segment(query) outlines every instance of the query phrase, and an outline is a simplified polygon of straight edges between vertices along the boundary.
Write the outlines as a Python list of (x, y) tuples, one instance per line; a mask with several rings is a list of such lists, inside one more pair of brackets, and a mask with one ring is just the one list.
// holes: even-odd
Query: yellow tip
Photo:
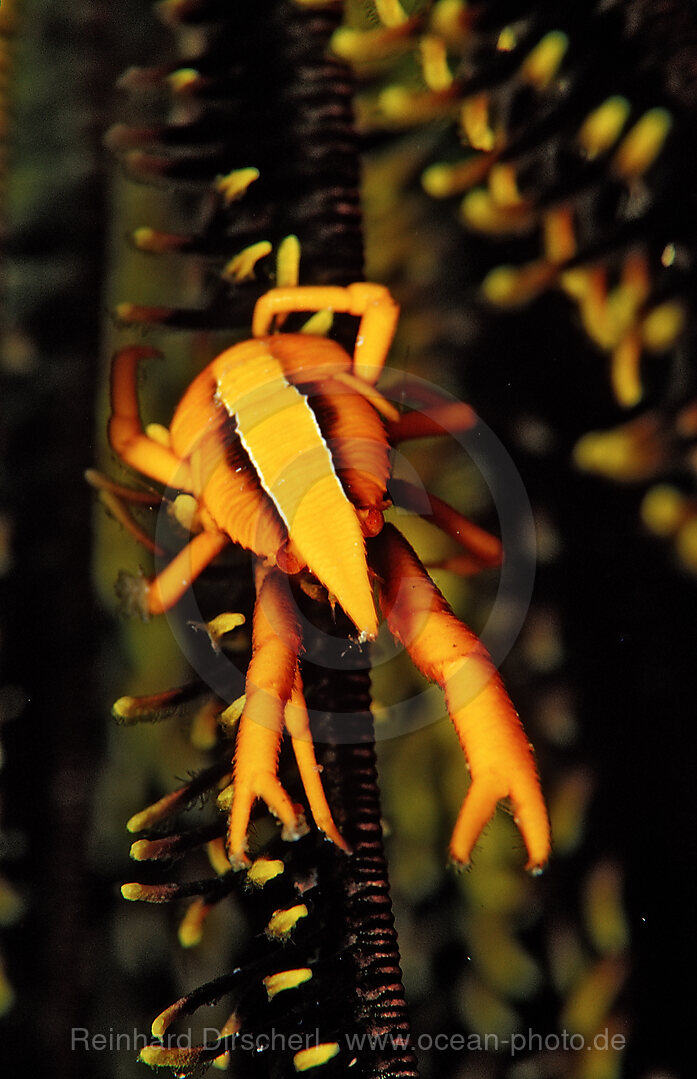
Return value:
[[(180, 924), (178, 931), (178, 938), (180, 945), (184, 948), (196, 947), (201, 941), (203, 934), (203, 925), (209, 908), (201, 898), (196, 898), (191, 904), (187, 910)], [(159, 1036), (152, 1030), (155, 1037)]]
[(437, 93), (447, 91), (452, 84), (453, 78), (447, 62), (447, 54), (444, 41), (440, 37), (433, 35), (424, 35), (419, 42), (420, 57), (424, 80), (429, 89)]
[(219, 715), (218, 720), (224, 730), (230, 732), (235, 728), (243, 712), (246, 701), (246, 695), (243, 695), (234, 701)]
[(136, 882), (133, 882), (122, 885), (121, 892), (123, 898), (129, 901), (138, 901), (142, 895), (142, 885)]
[(550, 819), (557, 854), (569, 854), (577, 848), (583, 837), (588, 806), (593, 789), (593, 784), (589, 774), (581, 768), (570, 773), (554, 790), (550, 799)]
[(657, 536), (668, 538), (674, 535), (685, 520), (686, 514), (686, 501), (683, 495), (676, 489), (668, 485), (661, 484), (650, 489), (645, 496), (641, 506), (641, 518), (646, 527)]
[(130, 852), (130, 857), (135, 860), (147, 860), (150, 848), (150, 841), (141, 839), (136, 841), (131, 845)]
[(158, 1068), (166, 1067), (172, 1069), (175, 1075), (186, 1076), (195, 1072), (200, 1062), (202, 1047), (182, 1048), (171, 1048), (165, 1045), (153, 1044), (142, 1048), (139, 1055), (139, 1061)]
[(609, 98), (595, 110), (588, 115), (577, 135), (577, 142), (588, 158), (594, 158), (609, 150), (619, 137), (631, 110), (630, 102), (625, 98), (620, 96), (614, 96)]
[(478, 188), (469, 192), (462, 201), (460, 214), (464, 224), (477, 231), (495, 236), (514, 235), (529, 231), (535, 221), (532, 213), (524, 207), (501, 207), (495, 202), (490, 191), (482, 188)]
[(500, 32), (496, 47), (498, 51), (505, 52), (509, 52), (515, 49), (518, 43), (518, 37), (516, 31), (511, 25), (503, 28)]
[(584, 919), (589, 937), (596, 951), (601, 955), (617, 955), (624, 951), (628, 945), (629, 929), (623, 907), (623, 886), (622, 875), (618, 866), (609, 861), (602, 861), (592, 869), (585, 883), (584, 892)]
[(664, 351), (672, 347), (684, 329), (685, 321), (685, 313), (681, 304), (674, 301), (669, 301), (654, 308), (644, 319), (641, 329), (641, 336), (645, 347), (651, 351), (657, 352)]
[(452, 46), (461, 48), (467, 38), (468, 22), (467, 0), (440, 0), (431, 9), (429, 13), (429, 22), (432, 31), (440, 35)]
[(185, 238), (174, 234), (170, 234), (159, 231), (147, 226), (135, 228), (131, 235), (134, 246), (139, 250), (150, 253), (157, 254), (173, 251), (182, 246)]
[(166, 1051), (164, 1046), (156, 1045), (150, 1045), (142, 1048), (139, 1054), (139, 1060), (144, 1063), (152, 1067), (162, 1066), (164, 1062), (163, 1057)]
[(290, 234), (284, 238), (278, 246), (276, 260), (276, 287), (296, 287), (299, 282), (299, 270), (301, 254), (301, 245), (297, 236)]
[(260, 171), (253, 166), (234, 170), (223, 176), (218, 177), (216, 184), (217, 191), (223, 196), (226, 203), (230, 203), (243, 197), (250, 185), (260, 177)]
[(288, 938), (296, 924), (302, 919), (308, 916), (308, 907), (304, 904), (297, 904), (290, 908), (275, 911), (268, 923), (265, 930), (266, 935), (271, 939), (284, 940)]
[(301, 327), (301, 333), (317, 336), (326, 336), (331, 330), (333, 323), (334, 315), (332, 311), (328, 309), (324, 309), (315, 313)]
[(340, 1045), (336, 1042), (330, 1043), (323, 1043), (300, 1051), (294, 1055), (293, 1062), (296, 1072), (302, 1072), (323, 1065), (338, 1054), (340, 1050)]
[(219, 808), (223, 810), (229, 810), (231, 809), (234, 796), (234, 783), (230, 783), (222, 789), (221, 789), (217, 796), (216, 801)]
[(544, 250), (547, 261), (555, 265), (560, 265), (566, 262), (576, 254), (576, 241), (572, 212), (566, 207), (548, 211), (543, 217), (544, 239)]
[(518, 191), (516, 170), (514, 165), (505, 163), (492, 166), (489, 176), (489, 191), (494, 202), (501, 208), (514, 208), (523, 205), (525, 201)]
[(280, 972), (268, 976), (263, 979), (263, 983), (266, 989), (269, 1001), (279, 993), (294, 988), (310, 980), (313, 976), (311, 969), (306, 967), (293, 969)]
[(554, 277), (554, 267), (544, 262), (540, 262), (521, 267), (500, 266), (491, 271), (485, 278), (481, 286), (484, 297), (491, 303), (504, 307), (516, 306), (526, 303), (546, 287)]
[(119, 721), (123, 722), (128, 720), (138, 713), (137, 704), (137, 700), (130, 696), (125, 696), (118, 699), (112, 706), (112, 716)]
[(613, 351), (611, 361), (611, 383), (617, 402), (625, 408), (632, 408), (640, 401), (643, 394), (640, 369), (641, 347), (638, 335), (633, 332), (627, 334)]
[(667, 268), (673, 265), (675, 261), (677, 253), (676, 245), (674, 243), (670, 243), (665, 246), (661, 255), (661, 262), (663, 266)]
[(398, 0), (375, 0), (375, 9), (380, 20), (385, 27), (391, 28), (395, 28), (405, 24), (408, 20), (408, 16), (401, 4)]
[(238, 252), (225, 266), (222, 272), (224, 278), (230, 282), (239, 283), (254, 279), (256, 266), (259, 261), (270, 254), (273, 248), (269, 241), (259, 241)]
[(223, 636), (237, 628), (245, 623), (245, 616), (237, 612), (227, 612), (219, 615), (206, 624), (210, 635), (216, 642)]
[(170, 434), (168, 428), (161, 424), (157, 423), (150, 423), (145, 426), (145, 431), (148, 438), (167, 448), (170, 448)]
[(222, 876), (229, 872), (232, 867), (227, 854), (227, 849), (224, 839), (219, 838), (209, 842), (206, 846), (206, 853), (212, 868), (218, 875)]
[(162, 1011), (153, 1021), (151, 1025), (151, 1030), (152, 1036), (159, 1039), (163, 1038), (168, 1028), (176, 1017), (180, 1009), (176, 1003)]
[(648, 478), (664, 465), (666, 454), (666, 446), (654, 419), (648, 414), (634, 421), (612, 430), (588, 433), (579, 440), (573, 451), (574, 463), (578, 468), (622, 482), (632, 482)]
[(629, 132), (620, 145), (614, 157), (613, 165), (617, 173), (627, 180), (632, 180), (642, 175), (653, 163), (659, 154), (672, 125), (672, 118), (669, 112), (662, 108), (654, 108), (645, 113)]
[(489, 97), (485, 92), (464, 100), (460, 114), (460, 123), (466, 138), (472, 148), (487, 153), (494, 149), (496, 140), (494, 131), (489, 122)]
[(146, 826), (147, 828), (146, 815), (144, 812), (133, 815), (127, 822), (126, 825), (127, 831), (134, 833), (143, 830)]
[(178, 93), (185, 92), (200, 79), (200, 74), (195, 68), (181, 68), (168, 75), (168, 81), (174, 93)]
[(435, 164), (426, 169), (423, 174), (421, 180), (422, 185), (427, 194), (435, 198), (445, 198), (454, 193), (452, 181), (452, 177), (453, 171), (452, 167), (445, 164)]
[(270, 880), (274, 879), (285, 871), (285, 866), (282, 860), (276, 859), (267, 859), (262, 857), (255, 860), (247, 872), (246, 878), (249, 883), (258, 888), (264, 887)]
[(569, 44), (569, 40), (566, 34), (560, 31), (549, 31), (540, 41), (528, 55), (521, 66), (520, 73), (521, 77), (539, 90), (544, 89), (554, 78), (558, 71)]
[(365, 31), (343, 26), (333, 32), (330, 44), (331, 52), (340, 59), (350, 64), (360, 64), (383, 58), (390, 50), (389, 37), (379, 30)]

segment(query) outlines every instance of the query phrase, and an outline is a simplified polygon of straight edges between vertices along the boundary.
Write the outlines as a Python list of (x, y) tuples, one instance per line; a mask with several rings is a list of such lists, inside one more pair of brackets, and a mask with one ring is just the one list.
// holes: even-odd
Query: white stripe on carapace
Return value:
[[(278, 378), (267, 381), (255, 390), (246, 393), (242, 401), (238, 401), (233, 413), (219, 388), (218, 396), (228, 412), (236, 421), (237, 433), (263, 488), (268, 495), (291, 535), (292, 518), (299, 502), (306, 492), (310, 483), (322, 477), (332, 476), (337, 493), (343, 502), (349, 502), (337, 474), (331, 453), (307, 398), (280, 373)], [(282, 415), (286, 410), (302, 409), (301, 413), (296, 412), (305, 436), (304, 444), (299, 448), (287, 445), (281, 448), (278, 439), (284, 437)], [(302, 469), (303, 487), (296, 499), (288, 498), (289, 490), (287, 485), (295, 470), (291, 471), (298, 455), (304, 458)], [(259, 440), (260, 429), (272, 419), (275, 423), (276, 445), (267, 444), (269, 452), (265, 452), (264, 439)], [(277, 466), (272, 469), (275, 475), (269, 475), (268, 463)]]
[(360, 631), (372, 638), (377, 628), (372, 589), (368, 576), (363, 535), (356, 512), (337, 475), (333, 458), (308, 399), (286, 378), (281, 362), (257, 341), (256, 348), (247, 350), (244, 364), (234, 363), (218, 370), (217, 397), (236, 422), (237, 433), (262, 486), (284, 523), (290, 539), (310, 570), (336, 598)]
[[(290, 534), (292, 517), (309, 483), (321, 477), (332, 476), (340, 499), (350, 505), (335, 469), (331, 453), (307, 399), (286, 377), (282, 365), (268, 353), (245, 356), (244, 372), (236, 367), (230, 370), (232, 385), (224, 386), (224, 375), (218, 378), (216, 398), (236, 423), (237, 433), (264, 490), (270, 497)], [(304, 444), (299, 451), (305, 459), (303, 463), (303, 490), (294, 505), (285, 496), (293, 462), (299, 450), (290, 447), (278, 454), (278, 437), (283, 435), (282, 412), (301, 406), (301, 423), (304, 428)], [(273, 418), (275, 422), (275, 446), (271, 446), (269, 455), (263, 453), (263, 438), (260, 445), (258, 428)], [(275, 457), (273, 475), (269, 475), (270, 458)]]

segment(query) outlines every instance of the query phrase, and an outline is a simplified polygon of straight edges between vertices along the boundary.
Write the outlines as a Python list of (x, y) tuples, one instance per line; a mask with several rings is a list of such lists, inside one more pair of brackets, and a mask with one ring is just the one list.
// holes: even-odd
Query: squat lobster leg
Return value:
[[(370, 569), (377, 573), (381, 604), (392, 634), (405, 645), (416, 665), (444, 690), (450, 715), (467, 758), (473, 781), (457, 821), (450, 848), (453, 861), (466, 864), (479, 835), (500, 799), (510, 798), (528, 853), (528, 868), (540, 869), (550, 853), (548, 822), (531, 751), (516, 712), (482, 643), (455, 617), (407, 542), (382, 518), (392, 499), (430, 520), (460, 544), (465, 553), (446, 562), (468, 572), (501, 563), (501, 544), (440, 500), (390, 476), (390, 449), (401, 440), (469, 429), (477, 420), (471, 409), (420, 390), (427, 408), (402, 416), (375, 388), (396, 328), (398, 306), (383, 286), (361, 282), (344, 287), (291, 287), (272, 290), (256, 302), (252, 339), (228, 347), (196, 376), (179, 402), (168, 429), (141, 425), (136, 378), (139, 361), (159, 353), (138, 345), (117, 352), (112, 367), (109, 443), (128, 465), (182, 495), (172, 503), (176, 518), (194, 536), (153, 581), (125, 585), (121, 593), (140, 613), (160, 613), (170, 608), (227, 543), (239, 545), (255, 555), (257, 597), (253, 622), (253, 653), (247, 676), (245, 702), (237, 732), (232, 783), (220, 797), (229, 806), (228, 853), (234, 866), (247, 864), (247, 833), (253, 804), (260, 797), (281, 821), (286, 839), (298, 838), (306, 827), (301, 807), (294, 804), (278, 778), (278, 757), (284, 729), (289, 733), (313, 818), (330, 840), (348, 850), (332, 818), (318, 771), (298, 666), (302, 635), (286, 583), (287, 575), (302, 573), (301, 587), (323, 587), (354, 624), (362, 641), (376, 636), (378, 623)], [(271, 332), (288, 314), (321, 308), (347, 313), (360, 319), (353, 357), (335, 342), (300, 333)], [(114, 509), (139, 540), (143, 538), (114, 490)]]
[[(399, 504), (417, 513), (426, 521), (430, 521), (446, 534), (456, 541), (466, 554), (471, 556), (473, 571), (500, 566), (503, 558), (501, 540), (471, 522), (443, 500), (407, 481), (392, 479), (390, 483), (390, 493), (399, 498)], [(424, 512), (422, 504), (424, 497), (428, 502), (428, 513)]]
[(97, 491), (101, 502), (112, 516), (148, 551), (161, 557), (165, 553), (141, 526), (128, 509), (129, 504), (153, 507), (161, 501), (160, 496), (129, 488), (116, 483), (96, 470), (88, 469), (85, 473), (85, 479)]
[(122, 348), (113, 358), (111, 370), (111, 406), (112, 412), (108, 427), (108, 437), (113, 450), (131, 467), (167, 486), (190, 492), (192, 486), (189, 466), (161, 442), (149, 437), (143, 429), (140, 417), (137, 390), (137, 371), (139, 363), (145, 358), (158, 357), (162, 354), (154, 349), (142, 346)]
[(149, 615), (162, 614), (176, 604), (201, 573), (229, 542), (228, 536), (220, 532), (201, 531), (168, 563), (161, 573), (147, 584), (147, 595), (145, 603)]
[(468, 762), (472, 782), (459, 815), (450, 844), (450, 857), (458, 864), (468, 865), (473, 847), (500, 800), (509, 796), (513, 807), (515, 819), (526, 844), (529, 870), (540, 870), (549, 858), (550, 842), (548, 819), (530, 746), (518, 716), (486, 650), (475, 634), (456, 618), (408, 543), (391, 525), (386, 525), (379, 537), (370, 541), (370, 561), (379, 576), (380, 603), (392, 634), (403, 643), (417, 668), (444, 689), (449, 713)]
[(301, 807), (294, 805), (278, 779), (277, 767), (284, 722), (288, 728), (312, 812), (319, 827), (344, 850), (348, 849), (335, 826), (319, 779), (297, 665), (297, 658), (301, 642), (299, 629), (281, 571), (257, 569), (258, 592), (253, 624), (253, 654), (246, 680), (246, 700), (237, 735), (234, 770), (234, 789), (228, 829), (228, 853), (233, 866), (247, 865), (247, 833), (251, 810), (257, 797), (261, 797), (270, 809), (282, 822), (284, 839), (298, 839), (307, 829)]
[(296, 677), (291, 697), (286, 707), (285, 718), (286, 729), (290, 735), (297, 765), (313, 818), (318, 828), (341, 849), (350, 854), (350, 848), (339, 832), (334, 822), (321, 782), (319, 768), (317, 764), (299, 668), (296, 668)]
[(298, 286), (271, 290), (258, 300), (254, 312), (252, 329), (254, 337), (262, 337), (269, 333), (274, 317), (292, 312), (328, 309), (360, 317), (354, 357), (353, 374), (372, 385), (377, 382), (396, 331), (399, 309), (388, 290), (383, 286), (371, 283), (356, 283), (346, 287), (326, 286)]
[(397, 419), (387, 421), (385, 425), (391, 446), (407, 440), (430, 437), (439, 437), (449, 433), (461, 433), (469, 430), (476, 426), (478, 417), (471, 407), (461, 402), (450, 402), (423, 410), (416, 410), (399, 415)]

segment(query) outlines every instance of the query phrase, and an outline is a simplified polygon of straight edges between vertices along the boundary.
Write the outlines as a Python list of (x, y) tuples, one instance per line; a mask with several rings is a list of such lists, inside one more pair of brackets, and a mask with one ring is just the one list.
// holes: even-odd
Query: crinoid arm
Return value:
[(501, 799), (510, 798), (515, 819), (528, 851), (527, 869), (539, 872), (547, 861), (550, 850), (549, 822), (530, 745), (518, 715), (486, 650), (475, 634), (456, 618), (441, 593), (432, 582), (412, 548), (394, 527), (387, 524), (380, 535), (369, 542), (370, 563), (378, 576), (380, 603), (392, 635), (405, 646), (414, 663), (426, 676), (443, 688), (449, 713), (468, 762), (471, 784), (454, 829), (450, 847), (452, 861), (467, 866), (475, 843)]

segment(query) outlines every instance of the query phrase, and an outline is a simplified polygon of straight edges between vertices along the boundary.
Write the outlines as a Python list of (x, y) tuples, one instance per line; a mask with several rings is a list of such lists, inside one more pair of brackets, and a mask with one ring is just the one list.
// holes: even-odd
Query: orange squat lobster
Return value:
[[(261, 797), (282, 823), (285, 837), (294, 839), (305, 830), (301, 808), (293, 804), (277, 777), (277, 760), (284, 728), (290, 735), (310, 808), (317, 826), (340, 847), (349, 850), (336, 828), (319, 779), (298, 663), (303, 641), (284, 575), (310, 572), (342, 607), (364, 642), (377, 636), (378, 622), (371, 577), (377, 580), (380, 606), (393, 637), (403, 643), (417, 667), (444, 689), (449, 713), (468, 761), (471, 780), (449, 847), (453, 862), (467, 864), (476, 841), (501, 799), (509, 798), (528, 853), (527, 869), (538, 870), (547, 862), (550, 846), (548, 819), (530, 746), (517, 714), (483, 645), (454, 615), (402, 534), (384, 521), (391, 445), (405, 438), (442, 433), (444, 409), (402, 416), (375, 388), (396, 328), (398, 308), (385, 287), (361, 282), (347, 287), (294, 287), (271, 290), (255, 304), (252, 339), (228, 348), (195, 378), (176, 409), (169, 430), (144, 431), (139, 414), (136, 381), (138, 363), (154, 350), (134, 346), (117, 352), (112, 365), (109, 443), (126, 463), (147, 476), (194, 499), (193, 539), (154, 580), (144, 583), (143, 611), (156, 614), (171, 608), (210, 561), (231, 541), (255, 554), (257, 598), (253, 621), (253, 654), (246, 680), (246, 698), (237, 733), (228, 833), (228, 854), (233, 865), (246, 865), (247, 831), (253, 803)], [(290, 313), (326, 309), (361, 318), (353, 358), (334, 341), (304, 333), (271, 333), (272, 323)], [(500, 550), (450, 507), (431, 497), (432, 520), (486, 564), (497, 564)], [(470, 426), (471, 412), (461, 405), (460, 425)]]

